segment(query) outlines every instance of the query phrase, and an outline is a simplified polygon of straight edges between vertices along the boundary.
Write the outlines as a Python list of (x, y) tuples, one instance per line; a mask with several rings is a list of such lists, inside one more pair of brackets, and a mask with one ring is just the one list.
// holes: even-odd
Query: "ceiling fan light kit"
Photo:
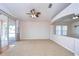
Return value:
[(74, 15), (72, 19), (78, 19), (79, 17), (79, 15)]
[(36, 16), (35, 15), (31, 15), (32, 18), (36, 18)]

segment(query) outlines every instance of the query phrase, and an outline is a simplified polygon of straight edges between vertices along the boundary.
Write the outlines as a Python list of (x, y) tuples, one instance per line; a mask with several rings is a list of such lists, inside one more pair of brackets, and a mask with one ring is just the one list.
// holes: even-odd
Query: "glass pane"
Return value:
[(9, 28), (9, 37), (15, 37), (15, 25), (10, 25)]
[(77, 26), (76, 29), (76, 34), (78, 34), (79, 36), (79, 26)]
[(56, 30), (61, 30), (61, 26), (56, 26)]
[(56, 26), (56, 33), (57, 35), (61, 35), (61, 26)]
[(61, 31), (59, 30), (57, 30), (56, 33), (57, 35), (61, 35)]
[(62, 35), (67, 35), (67, 30), (63, 30), (63, 31)]
[(62, 34), (63, 35), (67, 35), (67, 26), (62, 26), (62, 32), (61, 30)]
[(79, 27), (78, 25), (75, 29), (75, 37), (78, 38), (79, 38)]

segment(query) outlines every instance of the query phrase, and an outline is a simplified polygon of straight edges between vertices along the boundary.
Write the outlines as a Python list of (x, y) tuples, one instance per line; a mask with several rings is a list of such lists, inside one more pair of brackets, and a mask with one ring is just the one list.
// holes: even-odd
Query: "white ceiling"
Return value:
[(31, 19), (29, 20), (33, 19), (28, 15), (25, 13), (28, 12), (32, 9), (37, 9), (35, 10), (41, 12), (41, 15), (36, 19), (43, 20), (52, 20), (53, 16), (54, 17), (64, 9), (71, 4), (67, 3), (53, 3), (53, 4), (52, 8), (48, 8), (49, 3), (3, 3), (2, 5), (6, 8), (14, 15), (18, 18), (22, 20), (27, 20)]

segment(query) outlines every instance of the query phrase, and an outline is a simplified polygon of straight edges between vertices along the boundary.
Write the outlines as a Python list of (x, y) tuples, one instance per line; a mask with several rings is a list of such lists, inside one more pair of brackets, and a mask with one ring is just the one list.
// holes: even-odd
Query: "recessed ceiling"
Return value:
[(53, 16), (54, 17), (64, 9), (69, 5), (71, 4), (67, 3), (51, 3), (53, 4), (51, 8), (48, 8), (48, 7), (50, 3), (3, 3), (2, 5), (6, 8), (14, 15), (18, 18), (22, 20), (27, 20), (31, 19), (29, 20), (33, 19), (28, 15), (25, 13), (28, 12), (32, 9), (36, 9), (37, 11), (41, 12), (41, 15), (36, 19), (43, 20), (52, 20)]
[(66, 15), (56, 20), (53, 24), (59, 24), (68, 23), (75, 22), (79, 21), (79, 17), (78, 19), (73, 19), (74, 15), (75, 14), (68, 14), (70, 15)]

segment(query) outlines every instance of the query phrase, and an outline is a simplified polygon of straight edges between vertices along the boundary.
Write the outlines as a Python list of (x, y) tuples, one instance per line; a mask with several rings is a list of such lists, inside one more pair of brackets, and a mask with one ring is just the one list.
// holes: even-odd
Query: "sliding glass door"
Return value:
[(0, 54), (1, 52), (1, 19), (0, 21)]
[(2, 14), (0, 16), (0, 48), (3, 49), (1, 48), (9, 47), (11, 45), (15, 45), (16, 41), (16, 25), (15, 27), (16, 21)]
[(16, 29), (15, 24), (15, 20), (9, 19), (9, 26), (8, 24), (9, 28), (9, 45), (15, 45), (16, 41), (16, 36), (15, 27)]
[(8, 28), (7, 24), (8, 26), (7, 20), (8, 22), (8, 17), (7, 17), (4, 15), (0, 15), (0, 29), (1, 27), (0, 31), (0, 35), (1, 39), (0, 38), (1, 42), (1, 48), (3, 48), (7, 46), (8, 46), (8, 36), (7, 33), (8, 35), (8, 30), (7, 32)]

